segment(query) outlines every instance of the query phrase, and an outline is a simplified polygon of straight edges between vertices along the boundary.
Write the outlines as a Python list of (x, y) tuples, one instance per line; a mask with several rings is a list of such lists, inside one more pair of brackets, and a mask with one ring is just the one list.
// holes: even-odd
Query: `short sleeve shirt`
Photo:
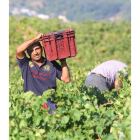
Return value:
[(119, 75), (118, 71), (123, 71), (125, 75), (128, 75), (124, 68), (124, 67), (128, 67), (127, 65), (119, 61), (115, 60), (111, 60), (107, 61), (99, 65), (90, 72), (87, 74), (90, 75), (92, 73), (100, 74), (104, 76), (105, 77), (106, 77), (107, 82), (109, 90), (110, 89), (114, 88), (114, 82), (118, 75)]
[(32, 58), (27, 58), (26, 56), (22, 59), (18, 59), (17, 57), (17, 62), (21, 70), (22, 76), (23, 80), (24, 78), (24, 82), (23, 89), (24, 87), (24, 92), (31, 91), (35, 93), (38, 96), (43, 94), (43, 92), (49, 89), (56, 89), (56, 76), (60, 81), (61, 79), (62, 73), (62, 69), (60, 65), (55, 61), (50, 62), (48, 59), (47, 61), (44, 57), (44, 61), (40, 67), (34, 62), (30, 59)]

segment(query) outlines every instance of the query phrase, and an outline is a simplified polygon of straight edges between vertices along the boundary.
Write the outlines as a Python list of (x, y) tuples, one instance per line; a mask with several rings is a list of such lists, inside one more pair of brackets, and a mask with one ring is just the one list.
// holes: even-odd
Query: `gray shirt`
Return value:
[(124, 68), (124, 67), (128, 67), (127, 65), (119, 61), (115, 60), (108, 60), (110, 61), (103, 62), (103, 63), (99, 65), (90, 72), (87, 74), (90, 75), (92, 73), (100, 74), (104, 76), (105, 77), (106, 77), (108, 88), (110, 89), (114, 88), (114, 82), (117, 77), (118, 76), (119, 76), (118, 70), (119, 71), (123, 71), (125, 75), (128, 75)]

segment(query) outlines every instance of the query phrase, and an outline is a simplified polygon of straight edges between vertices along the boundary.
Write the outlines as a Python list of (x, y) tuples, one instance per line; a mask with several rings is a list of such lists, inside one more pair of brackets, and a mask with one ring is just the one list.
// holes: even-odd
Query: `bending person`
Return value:
[(118, 71), (124, 71), (124, 73), (127, 77), (128, 75), (126, 71), (125, 71), (124, 67), (128, 67), (127, 65), (119, 61), (115, 60), (110, 60), (108, 61), (107, 61), (99, 65), (90, 72), (88, 74), (85, 81), (85, 86), (87, 87), (92, 86), (93, 88), (96, 87), (99, 91), (108, 90), (110, 91), (115, 88), (117, 91), (119, 87), (120, 87), (122, 83), (121, 78), (117, 78), (119, 75)]

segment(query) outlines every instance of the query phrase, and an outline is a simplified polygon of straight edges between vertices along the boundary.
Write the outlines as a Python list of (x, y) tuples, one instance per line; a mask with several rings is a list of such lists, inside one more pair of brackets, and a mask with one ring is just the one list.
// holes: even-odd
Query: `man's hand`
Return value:
[(114, 86), (116, 90), (120, 90), (119, 89), (122, 85), (122, 81), (120, 77), (119, 79), (116, 78), (115, 82), (114, 80)]
[(66, 83), (70, 82), (70, 77), (69, 70), (66, 63), (66, 59), (62, 59), (60, 60), (62, 68), (62, 73), (61, 80)]
[(36, 37), (37, 41), (42, 41), (43, 35), (43, 33), (39, 33)]
[(39, 33), (37, 36), (29, 40), (24, 42), (17, 47), (16, 52), (17, 58), (22, 59), (23, 59), (25, 55), (24, 51), (27, 50), (28, 47), (34, 43), (38, 41), (42, 41), (43, 35), (43, 33)]

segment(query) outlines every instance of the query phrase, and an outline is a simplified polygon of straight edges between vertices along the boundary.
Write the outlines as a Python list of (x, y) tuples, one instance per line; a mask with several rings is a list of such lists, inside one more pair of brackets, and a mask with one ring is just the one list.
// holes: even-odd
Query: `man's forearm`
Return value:
[(16, 52), (16, 54), (19, 59), (23, 59), (25, 55), (24, 51), (31, 45), (36, 42), (39, 41), (41, 41), (43, 36), (42, 32), (41, 34), (40, 32), (37, 36), (27, 41), (26, 41), (17, 47)]
[(68, 67), (66, 63), (66, 60), (60, 60), (61, 62), (62, 69), (62, 73), (61, 80), (65, 82), (66, 83), (70, 82), (70, 76)]
[(36, 37), (35, 37), (31, 39), (27, 41), (26, 41), (17, 47), (16, 52), (19, 53), (23, 52), (31, 45), (35, 42), (37, 41)]
[(114, 86), (116, 90), (119, 90), (120, 86), (121, 88), (122, 83), (121, 78), (117, 79), (116, 79), (114, 83)]

